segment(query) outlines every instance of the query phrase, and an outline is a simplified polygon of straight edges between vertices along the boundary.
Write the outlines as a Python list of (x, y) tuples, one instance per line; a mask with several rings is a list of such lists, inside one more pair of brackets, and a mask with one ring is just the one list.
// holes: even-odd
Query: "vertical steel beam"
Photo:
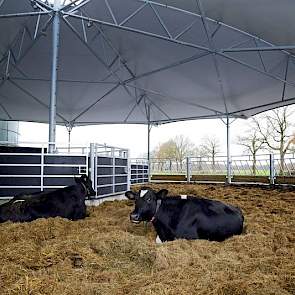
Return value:
[(148, 168), (148, 179), (149, 183), (151, 179), (151, 175), (150, 171), (151, 172), (150, 168), (151, 166), (150, 151), (150, 141), (151, 127), (152, 129), (150, 122), (148, 122), (148, 143), (147, 152)]
[(90, 165), (88, 173), (89, 177), (91, 180), (94, 187), (94, 189), (96, 192), (96, 197), (97, 195), (97, 191), (96, 174), (96, 153), (95, 151), (96, 147), (94, 143), (90, 143), (90, 150), (89, 154), (90, 160), (89, 159)]
[(131, 182), (131, 162), (129, 148), (127, 151), (127, 188), (128, 192), (130, 190)]
[(40, 190), (43, 191), (44, 189), (44, 160), (45, 156), (44, 153), (44, 149), (45, 149), (43, 145), (42, 144), (41, 151), (41, 160), (40, 175)]
[(72, 128), (73, 128), (70, 124), (67, 128), (68, 134), (68, 153), (70, 153), (71, 147), (71, 136)]
[(230, 125), (229, 118), (228, 114), (226, 119), (227, 137), (227, 183), (230, 184), (231, 184), (232, 173), (231, 168), (231, 161), (230, 144)]
[(148, 179), (149, 183), (151, 179), (150, 168), (151, 164), (150, 157), (150, 139), (151, 129), (152, 127), (150, 123), (150, 106), (149, 104), (147, 108), (147, 112), (148, 126), (147, 124), (148, 130), (148, 134), (147, 132), (148, 137), (147, 142), (148, 140), (147, 145), (147, 152), (148, 168)]
[(112, 162), (112, 191), (113, 195), (116, 191), (115, 192), (116, 181), (116, 177), (115, 179), (116, 174), (116, 170), (115, 167), (116, 169), (115, 154), (115, 150), (112, 146), (111, 150)]
[(58, 10), (60, 6), (60, 0), (55, 0), (54, 5), (54, 15), (53, 22), (52, 45), (52, 62), (51, 85), (50, 107), (49, 114), (49, 153), (53, 153), (55, 149), (56, 133), (56, 107), (57, 85), (58, 63), (59, 36), (60, 34), (60, 18)]

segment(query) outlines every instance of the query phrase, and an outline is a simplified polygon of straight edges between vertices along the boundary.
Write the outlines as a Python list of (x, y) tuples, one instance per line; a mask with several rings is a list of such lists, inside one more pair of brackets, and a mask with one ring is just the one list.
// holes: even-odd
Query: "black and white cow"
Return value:
[(158, 235), (156, 242), (171, 241), (177, 239), (204, 239), (214, 241), (222, 241), (231, 236), (241, 234), (243, 229), (243, 224), (244, 218), (240, 209), (231, 205), (225, 204), (219, 201), (202, 198), (183, 195), (180, 196), (166, 197), (169, 192), (165, 189), (156, 192), (151, 189), (147, 188), (141, 190), (137, 193), (128, 190), (124, 195), (129, 199), (135, 201), (135, 209), (130, 215), (130, 220), (135, 223), (143, 221), (151, 221)]
[(79, 178), (75, 178), (76, 184), (50, 192), (42, 192), (29, 195), (18, 195), (7, 203), (0, 206), (0, 222), (10, 221), (15, 222), (25, 222), (34, 220), (39, 218), (60, 217), (66, 218), (73, 220), (82, 219), (86, 217), (86, 212), (85, 197), (95, 195), (95, 192), (92, 187), (92, 181), (85, 175), (83, 175)]

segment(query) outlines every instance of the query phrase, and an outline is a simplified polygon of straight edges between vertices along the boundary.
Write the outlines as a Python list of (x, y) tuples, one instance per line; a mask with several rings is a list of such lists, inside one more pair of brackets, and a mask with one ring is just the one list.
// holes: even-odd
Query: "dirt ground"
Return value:
[(45, 294), (56, 295), (74, 294), (133, 295), (137, 294), (150, 295), (189, 295), (194, 294), (211, 295), (284, 295), (295, 294), (295, 191), (277, 190), (243, 187), (227, 187), (222, 185), (152, 184), (154, 189), (167, 188), (170, 194), (191, 194), (221, 200), (228, 203), (240, 206), (245, 216), (245, 233), (231, 238), (221, 243), (202, 240), (189, 241), (179, 240), (158, 245), (155, 244), (155, 232), (150, 224), (145, 229), (143, 224), (136, 225), (129, 223), (129, 214), (133, 208), (132, 201), (121, 201), (107, 202), (98, 207), (89, 207), (90, 216), (84, 220), (74, 222), (59, 218), (42, 219), (29, 223), (8, 223), (0, 224), (0, 294)]

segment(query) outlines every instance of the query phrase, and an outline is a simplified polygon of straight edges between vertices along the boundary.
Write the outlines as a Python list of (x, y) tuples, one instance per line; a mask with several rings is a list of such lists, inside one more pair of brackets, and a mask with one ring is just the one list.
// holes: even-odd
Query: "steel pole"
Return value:
[(227, 115), (226, 125), (227, 131), (227, 183), (230, 184), (231, 184), (231, 162), (230, 145), (230, 127), (229, 116)]
[(72, 128), (70, 125), (67, 129), (68, 133), (68, 153), (70, 153), (71, 149), (71, 136)]
[(151, 171), (150, 167), (151, 169), (150, 153), (150, 140), (151, 126), (149, 121), (148, 123), (148, 147), (147, 152), (148, 168), (148, 180), (150, 183), (151, 179)]
[(96, 155), (96, 145), (94, 143), (90, 143), (89, 156), (90, 160), (90, 168), (88, 172), (89, 177), (91, 180), (97, 195), (97, 187), (95, 179), (96, 177), (96, 165), (95, 161)]
[(52, 62), (51, 85), (50, 107), (49, 114), (49, 153), (53, 153), (55, 149), (56, 133), (56, 107), (57, 85), (58, 63), (59, 34), (60, 36), (60, 20), (59, 16), (58, 7), (59, 1), (56, 1), (54, 5), (55, 10), (54, 15), (53, 23), (52, 44)]

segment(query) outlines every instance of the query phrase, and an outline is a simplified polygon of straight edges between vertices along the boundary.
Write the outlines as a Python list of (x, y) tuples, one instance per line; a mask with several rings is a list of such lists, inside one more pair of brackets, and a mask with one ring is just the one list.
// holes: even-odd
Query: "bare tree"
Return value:
[(219, 154), (221, 150), (221, 145), (219, 139), (214, 135), (210, 135), (212, 136), (207, 136), (204, 138), (203, 139), (201, 145), (201, 154), (204, 156), (210, 157), (212, 160), (213, 170), (215, 170), (215, 159), (218, 153)]
[[(154, 152), (155, 158), (159, 159), (161, 161), (160, 159), (167, 159), (174, 160), (176, 163), (176, 167), (177, 171), (182, 169), (183, 160), (184, 160), (186, 156), (193, 155), (195, 152), (196, 147), (194, 145), (190, 140), (182, 135), (179, 135), (171, 139), (164, 143), (160, 144)], [(170, 161), (170, 165), (171, 167), (171, 163)]]
[(244, 150), (247, 154), (250, 153), (253, 159), (252, 166), (252, 175), (256, 175), (256, 170), (257, 172), (256, 166), (257, 162), (256, 158), (258, 151), (262, 149), (265, 143), (263, 138), (260, 133), (254, 121), (252, 120), (249, 125), (249, 128), (243, 136), (238, 136), (237, 139), (237, 144), (242, 146), (246, 149)]
[(187, 138), (182, 135), (178, 135), (180, 136), (176, 136), (173, 140), (175, 144), (176, 149), (176, 153), (175, 158), (177, 165), (177, 170), (178, 168), (178, 162), (180, 166), (181, 171), (182, 169), (182, 165), (185, 158), (193, 152), (195, 148), (193, 143)]
[(153, 157), (157, 159), (158, 161), (158, 170), (163, 171), (164, 165), (166, 160), (169, 159), (170, 161), (170, 171), (171, 169), (171, 159), (175, 159), (176, 149), (175, 143), (170, 139), (168, 141), (158, 145), (158, 146), (153, 152)]
[(284, 159), (287, 152), (291, 147), (295, 140), (294, 132), (292, 135), (292, 131), (294, 128), (294, 124), (292, 124), (290, 119), (291, 113), (291, 107), (283, 107), (281, 108), (270, 111), (265, 114), (255, 117), (254, 121), (259, 132), (268, 148), (271, 150), (279, 152), (280, 156), (280, 174), (284, 174)]

